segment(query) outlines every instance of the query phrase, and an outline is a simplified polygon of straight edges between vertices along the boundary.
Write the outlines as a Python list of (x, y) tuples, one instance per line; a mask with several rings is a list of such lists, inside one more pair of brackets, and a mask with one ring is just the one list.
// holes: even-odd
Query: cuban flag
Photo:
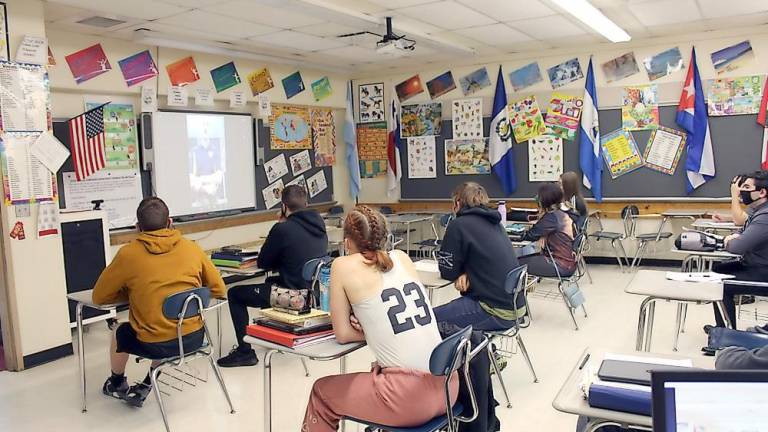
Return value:
[(687, 156), (686, 160), (687, 182), (687, 190), (689, 194), (697, 188), (715, 176), (715, 167), (713, 151), (703, 90), (696, 61), (695, 48), (692, 48), (691, 61), (677, 110), (676, 123), (687, 131)]
[(602, 202), (602, 174), (603, 164), (601, 158), (601, 150), (598, 111), (598, 102), (593, 72), (592, 59), (590, 58), (585, 86), (582, 115), (580, 120), (579, 143), (579, 157), (580, 167), (583, 174), (583, 185), (591, 190), (593, 196), (597, 202)]
[(357, 200), (360, 191), (361, 183), (359, 160), (357, 141), (356, 126), (354, 120), (354, 111), (352, 97), (352, 81), (349, 81), (347, 86), (346, 107), (343, 134), (344, 140), (346, 144), (347, 155), (347, 161), (350, 179), (350, 193), (353, 199)]
[(388, 128), (387, 141), (388, 166), (387, 173), (388, 182), (387, 193), (389, 197), (393, 196), (397, 191), (402, 174), (400, 153), (402, 148), (400, 132), (400, 119), (401, 111), (397, 93), (393, 87), (391, 94), (392, 100), (387, 115)]
[(501, 66), (499, 66), (492, 111), (489, 136), (489, 157), (493, 172), (498, 178), (503, 188), (505, 195), (510, 196), (516, 189), (517, 185), (514, 164), (514, 158), (511, 141), (511, 127), (509, 123), (507, 105), (507, 100), (503, 75)]

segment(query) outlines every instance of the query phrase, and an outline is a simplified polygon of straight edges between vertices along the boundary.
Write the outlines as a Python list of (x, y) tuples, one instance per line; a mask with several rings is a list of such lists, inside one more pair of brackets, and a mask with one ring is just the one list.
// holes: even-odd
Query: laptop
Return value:
[(705, 431), (709, 432), (728, 431), (764, 431), (768, 429), (768, 371), (728, 371), (691, 370), (685, 371), (652, 371), (652, 408), (653, 428), (654, 432), (692, 432)]
[(665, 365), (621, 360), (610, 360), (608, 359), (603, 361), (597, 375), (601, 380), (605, 381), (651, 386), (651, 370), (680, 371), (692, 370), (690, 367)]

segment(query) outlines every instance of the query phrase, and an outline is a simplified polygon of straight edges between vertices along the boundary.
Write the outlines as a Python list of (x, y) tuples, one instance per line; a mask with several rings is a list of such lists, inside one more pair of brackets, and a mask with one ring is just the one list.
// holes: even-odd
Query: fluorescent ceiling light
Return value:
[(586, 0), (550, 0), (550, 1), (569, 13), (585, 24), (593, 29), (614, 43), (619, 42), (625, 42), (631, 40), (631, 36), (619, 26), (605, 16), (601, 11), (596, 8)]

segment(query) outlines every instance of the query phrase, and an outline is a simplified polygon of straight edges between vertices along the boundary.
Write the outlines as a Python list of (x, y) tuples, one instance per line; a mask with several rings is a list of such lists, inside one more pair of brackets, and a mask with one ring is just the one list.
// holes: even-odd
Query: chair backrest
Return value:
[(429, 364), (431, 373), (436, 376), (448, 376), (461, 367), (466, 359), (464, 356), (466, 351), (462, 349), (468, 345), (472, 330), (472, 326), (467, 326), (461, 330), (447, 337), (439, 344), (434, 348), (431, 354)]
[(322, 257), (312, 259), (306, 262), (303, 267), (302, 272), (302, 277), (306, 282), (313, 283), (318, 276), (320, 269), (325, 265), (329, 265), (333, 261), (332, 257), (326, 255)]
[[(181, 320), (193, 317), (201, 314), (200, 308), (206, 308), (210, 301), (210, 289), (206, 287), (199, 287), (169, 295), (163, 302), (162, 310), (164, 317), (170, 320)], [(199, 304), (196, 300), (196, 297), (200, 299)]]
[(330, 206), (328, 213), (332, 215), (344, 214), (344, 210), (342, 206), (332, 206), (331, 208)]
[[(525, 291), (527, 280), (527, 265), (522, 265), (508, 272), (505, 278), (505, 284), (504, 286), (505, 292), (513, 297), (513, 304), (516, 309), (520, 309), (519, 302), (521, 294), (522, 296), (522, 301), (527, 313), (528, 305), (527, 299)], [(515, 326), (519, 328), (521, 323), (520, 322), (522, 317), (516, 317), (518, 318), (515, 322)]]
[(640, 213), (639, 208), (635, 205), (629, 205), (622, 208), (621, 212), (621, 216), (624, 225), (625, 237), (629, 238), (634, 236), (636, 224), (636, 218)]
[(440, 224), (443, 228), (447, 228), (447, 227), (452, 220), (453, 220), (454, 216), (453, 214), (447, 213), (449, 214), (445, 214), (441, 215), (440, 220), (439, 219)]

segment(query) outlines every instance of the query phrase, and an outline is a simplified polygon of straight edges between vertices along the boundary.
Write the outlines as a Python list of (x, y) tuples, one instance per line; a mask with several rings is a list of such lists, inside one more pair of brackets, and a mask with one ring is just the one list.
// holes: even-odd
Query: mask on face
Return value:
[(757, 200), (752, 198), (752, 193), (756, 191), (747, 191), (744, 190), (740, 191), (740, 198), (743, 204), (748, 205), (752, 204), (752, 203)]

